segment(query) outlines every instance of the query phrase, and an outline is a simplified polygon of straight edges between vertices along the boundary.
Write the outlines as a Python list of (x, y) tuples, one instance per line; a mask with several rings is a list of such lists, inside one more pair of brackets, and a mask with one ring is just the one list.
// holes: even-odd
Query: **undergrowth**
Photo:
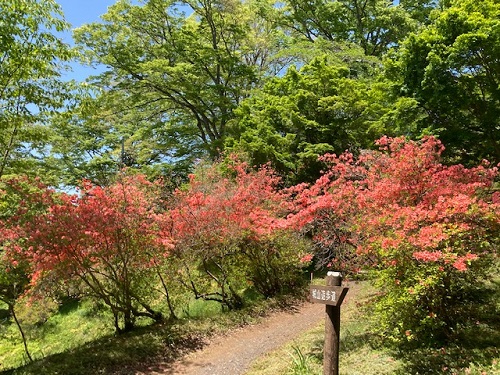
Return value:
[[(29, 348), (35, 358), (34, 363), (28, 363), (24, 357), (22, 345), (14, 326), (3, 321), (0, 332), (0, 362), (5, 375), (65, 374), (86, 375), (102, 373), (117, 375), (158, 370), (157, 364), (172, 362), (187, 352), (204, 346), (211, 335), (224, 333), (234, 328), (259, 321), (271, 311), (285, 309), (298, 301), (281, 298), (264, 300), (256, 298), (243, 309), (238, 311), (223, 312), (218, 304), (192, 300), (178, 312), (179, 319), (151, 325), (146, 321), (140, 323), (138, 329), (122, 335), (116, 335), (105, 310), (100, 309), (87, 301), (70, 301), (61, 306), (57, 312), (40, 325), (31, 327), (27, 331)], [(440, 347), (429, 346), (401, 348), (390, 346), (374, 333), (374, 325), (378, 324), (370, 316), (369, 301), (376, 292), (368, 282), (351, 282), (349, 292), (341, 310), (341, 330), (340, 373), (352, 375), (379, 374), (469, 374), (473, 375), (500, 374), (500, 351), (498, 345), (500, 341), (500, 288), (498, 280), (485, 288), (490, 295), (489, 302), (480, 307), (474, 321), (460, 329), (454, 341)], [(322, 375), (324, 334), (324, 324), (320, 323), (317, 327), (257, 361), (246, 375)]]
[[(350, 290), (341, 309), (341, 328), (339, 373), (347, 375), (386, 374), (407, 375), (456, 374), (489, 375), (500, 374), (500, 308), (500, 286), (495, 282), (485, 287), (486, 292), (493, 294), (489, 304), (483, 304), (478, 314), (479, 320), (471, 321), (469, 326), (461, 328), (454, 340), (440, 347), (425, 346), (418, 348), (397, 348), (390, 345), (375, 333), (373, 328), (377, 323), (371, 316), (368, 302), (376, 292), (368, 282), (360, 283), (350, 283)], [(325, 337), (324, 324), (323, 322), (315, 328), (301, 335), (289, 343), (256, 361), (247, 375), (323, 375), (323, 348)], [(318, 308), (325, 308), (319, 304)]]
[(28, 344), (35, 362), (29, 363), (23, 352), (22, 342), (13, 324), (3, 323), (0, 338), (0, 352), (1, 374), (8, 375), (71, 374), (77, 375), (110, 374), (127, 374), (156, 369), (157, 363), (173, 361), (186, 352), (203, 347), (212, 335), (226, 332), (236, 327), (256, 322), (273, 310), (279, 310), (298, 300), (291, 301), (279, 297), (265, 300), (258, 298), (247, 300), (247, 307), (237, 311), (222, 312), (219, 303), (193, 300), (183, 306), (178, 313), (179, 319), (150, 325), (148, 321), (138, 322), (138, 327), (132, 331), (121, 335), (116, 335), (107, 312), (96, 307), (88, 301), (72, 301), (65, 304), (54, 314), (39, 326), (28, 329)]

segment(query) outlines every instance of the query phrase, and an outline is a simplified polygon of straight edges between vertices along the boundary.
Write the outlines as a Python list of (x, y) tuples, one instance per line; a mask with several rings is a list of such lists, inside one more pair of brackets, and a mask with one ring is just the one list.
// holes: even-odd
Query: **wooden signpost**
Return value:
[(341, 286), (342, 278), (340, 272), (328, 272), (325, 280), (327, 286), (313, 285), (310, 286), (310, 298), (311, 302), (325, 304), (326, 308), (325, 334), (324, 353), (324, 375), (339, 375), (339, 350), (340, 328), (340, 307), (349, 288)]

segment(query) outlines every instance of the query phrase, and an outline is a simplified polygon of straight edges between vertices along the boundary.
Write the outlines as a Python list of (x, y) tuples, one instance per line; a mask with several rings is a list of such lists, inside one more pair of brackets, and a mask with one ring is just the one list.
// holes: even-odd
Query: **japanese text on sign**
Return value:
[(315, 303), (319, 303), (329, 305), (336, 306), (341, 304), (349, 288), (340, 286), (328, 286), (314, 285), (310, 285), (310, 298), (311, 302)]
[(313, 288), (311, 291), (312, 297), (314, 299), (325, 301), (329, 301), (336, 302), (336, 293), (335, 291), (327, 290), (321, 290)]

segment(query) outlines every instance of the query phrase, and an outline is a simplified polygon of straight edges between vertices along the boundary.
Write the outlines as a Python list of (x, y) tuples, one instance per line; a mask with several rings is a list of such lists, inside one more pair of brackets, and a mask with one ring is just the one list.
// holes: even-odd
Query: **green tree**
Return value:
[[(269, 81), (264, 88), (243, 102), (236, 111), (237, 116), (230, 129), (230, 136), (226, 141), (226, 148), (235, 152), (242, 151), (248, 154), (254, 164), (263, 164), (269, 161), (278, 172), (287, 177), (288, 184), (317, 178), (323, 166), (318, 160), (319, 156), (327, 152), (341, 153), (347, 149), (354, 151), (371, 147), (373, 141), (385, 132), (379, 126), (378, 119), (388, 111), (389, 106), (384, 101), (385, 85), (368, 76), (376, 73), (376, 68), (367, 64), (351, 67), (335, 58), (324, 56), (315, 59), (298, 70), (293, 66), (283, 77), (277, 77)], [(363, 73), (363, 68), (371, 73)]]
[(55, 31), (60, 32), (66, 30), (69, 26), (64, 20), (59, 6), (52, 0), (0, 0), (0, 177), (7, 174), (26, 172), (37, 174), (43, 157), (47, 152), (47, 145), (50, 137), (46, 124), (49, 117), (54, 111), (62, 107), (69, 96), (68, 84), (63, 84), (60, 77), (66, 63), (72, 58), (73, 54), (69, 47), (54, 35)]
[(477, 1), (450, 1), (450, 5), (439, 12), (435, 12), (430, 25), (416, 34), (411, 34), (403, 44), (401, 49), (388, 60), (388, 75), (397, 85), (397, 94), (417, 103), (421, 110), (420, 120), (415, 123), (417, 131), (435, 133), (448, 146), (445, 155), (453, 160), (468, 163), (473, 163), (484, 158), (494, 161), (500, 161), (500, 64), (500, 2), (492, 0)]
[[(158, 142), (156, 134), (149, 137), (149, 143), (144, 142), (137, 145), (137, 139), (139, 132), (153, 131), (141, 121), (133, 122), (133, 112), (124, 117), (121, 113), (113, 113), (111, 106), (106, 100), (106, 96), (88, 87), (80, 92), (77, 104), (63, 113), (58, 114), (52, 121), (53, 135), (52, 155), (56, 159), (62, 174), (64, 183), (71, 186), (76, 186), (84, 179), (88, 179), (101, 186), (109, 185), (115, 180), (120, 169), (124, 167), (132, 169), (143, 163), (145, 158), (154, 159), (153, 152), (159, 152), (159, 146), (153, 143)], [(141, 155), (137, 155), (137, 146), (142, 146), (147, 149)]]
[(399, 4), (409, 13), (412, 18), (416, 20), (421, 24), (427, 24), (430, 22), (430, 18), (431, 12), (435, 9), (441, 9), (446, 5), (447, 0), (399, 0)]
[(361, 46), (367, 55), (381, 56), (389, 48), (404, 38), (408, 33), (416, 28), (419, 22), (424, 22), (430, 10), (435, 5), (433, 0), (417, 0), (401, 1), (396, 4), (392, 1), (384, 0), (288, 0), (283, 10), (283, 21), (286, 26), (309, 40), (313, 42), (321, 38), (332, 41), (351, 41)]
[[(290, 60), (277, 52), (284, 46), (285, 35), (274, 27), (275, 9), (266, 2), (250, 2), (209, 0), (193, 1), (150, 0), (141, 5), (132, 5), (129, 1), (121, 0), (111, 7), (103, 17), (103, 22), (86, 25), (75, 31), (75, 40), (86, 49), (89, 61), (107, 65), (109, 70), (97, 77), (94, 83), (101, 91), (99, 101), (104, 104), (104, 116), (87, 119), (91, 127), (98, 122), (106, 128), (118, 130), (121, 138), (127, 139), (127, 147), (139, 165), (189, 163), (203, 155), (215, 156), (219, 153), (229, 120), (233, 117), (234, 108), (264, 76), (280, 71)], [(107, 144), (116, 150), (118, 145), (115, 139)]]

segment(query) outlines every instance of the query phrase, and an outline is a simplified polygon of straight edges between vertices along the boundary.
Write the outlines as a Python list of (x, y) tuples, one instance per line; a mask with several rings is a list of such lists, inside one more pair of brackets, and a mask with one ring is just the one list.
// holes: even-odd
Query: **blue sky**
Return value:
[[(71, 24), (72, 28), (76, 28), (84, 24), (99, 21), (101, 15), (107, 12), (107, 8), (115, 3), (117, 0), (55, 0), (62, 8), (66, 20)], [(68, 74), (68, 78), (83, 81), (87, 76), (98, 73), (98, 70), (93, 69), (76, 64), (72, 64), (73, 72)], [(68, 43), (73, 44), (71, 33), (67, 33), (63, 35), (64, 41)]]
[(61, 6), (66, 19), (73, 27), (77, 27), (83, 24), (98, 21), (101, 15), (107, 12), (107, 7), (114, 4), (116, 0), (55, 0)]

